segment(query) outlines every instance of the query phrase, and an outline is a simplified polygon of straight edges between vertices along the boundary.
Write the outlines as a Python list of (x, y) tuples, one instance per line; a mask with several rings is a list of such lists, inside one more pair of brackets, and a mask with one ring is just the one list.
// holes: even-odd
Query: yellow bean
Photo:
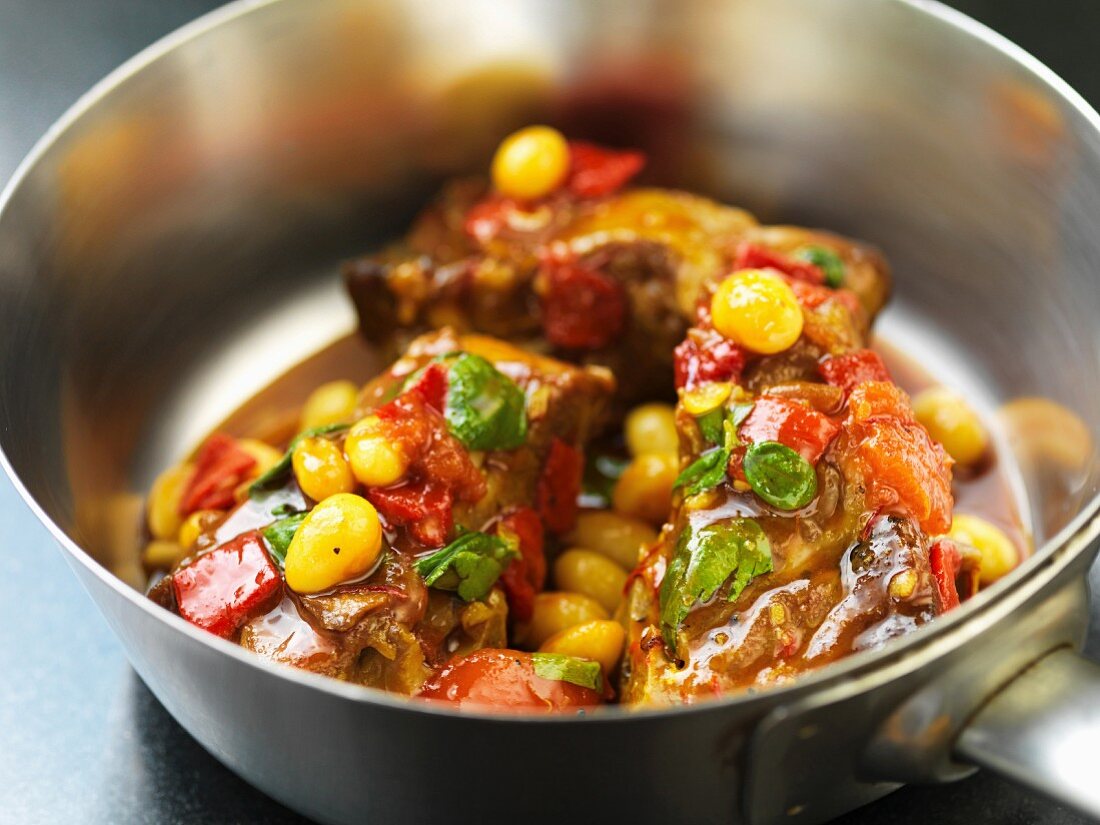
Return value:
[(636, 457), (626, 468), (613, 489), (612, 500), (615, 512), (655, 525), (662, 524), (669, 512), (673, 484), (679, 472), (678, 461), (675, 455), (663, 454), (650, 454)]
[(290, 543), (285, 560), (286, 584), (297, 593), (314, 593), (327, 590), (341, 583), (358, 579), (371, 570), (378, 558), (382, 547), (381, 525), (375, 508), (362, 497), (344, 492), (324, 499), (309, 512)]
[(254, 459), (256, 463), (250, 472), (252, 477), (260, 476), (277, 463), (282, 458), (282, 452), (268, 444), (257, 439), (238, 439), (238, 445)]
[(327, 439), (318, 437), (308, 437), (301, 440), (295, 448), (292, 457), (292, 467), (299, 485), (305, 494), (316, 501), (320, 501), (340, 493), (349, 493), (355, 488), (355, 481), (351, 469), (340, 448), (333, 442)]
[(624, 433), (627, 446), (631, 454), (635, 456), (651, 453), (662, 453), (677, 454), (679, 446), (679, 437), (676, 429), (674, 408), (667, 404), (651, 403), (634, 408), (627, 416), (624, 425)]
[(682, 391), (681, 397), (685, 409), (694, 416), (702, 416), (722, 405), (730, 396), (732, 392), (732, 385), (728, 382), (715, 382), (706, 383), (692, 389)]
[(492, 161), (491, 173), (494, 186), (503, 195), (523, 199), (535, 199), (550, 193), (562, 183), (568, 171), (570, 160), (568, 144), (563, 135), (556, 130), (545, 126), (530, 126), (513, 133), (502, 141)]
[(757, 353), (772, 354), (788, 349), (799, 339), (803, 328), (802, 310), (791, 288), (778, 276), (764, 270), (746, 269), (735, 273), (722, 282), (712, 299), (711, 308), (714, 327), (720, 334)]
[(609, 511), (585, 511), (578, 516), (576, 526), (569, 539), (573, 544), (591, 549), (608, 557), (627, 570), (632, 570), (638, 562), (642, 548), (653, 544), (657, 539), (657, 532), (644, 522)]
[(971, 545), (981, 552), (980, 582), (983, 586), (989, 586), (1015, 568), (1020, 563), (1020, 555), (1018, 549), (1003, 531), (984, 519), (971, 515), (955, 513), (949, 533), (949, 537), (962, 543)]
[(578, 593), (556, 592), (543, 592), (535, 596), (532, 618), (529, 623), (519, 631), (520, 640), (532, 649), (536, 649), (556, 633), (569, 627), (595, 620), (605, 620), (609, 618), (609, 614), (598, 601)]
[(625, 631), (618, 622), (609, 620), (595, 620), (561, 630), (548, 639), (540, 646), (539, 651), (556, 653), (598, 661), (606, 674), (611, 672), (619, 662), (625, 639)]
[(561, 554), (555, 561), (553, 566), (555, 582), (560, 589), (578, 593), (591, 597), (601, 604), (609, 613), (614, 613), (620, 602), (627, 577), (626, 572), (617, 564), (601, 554), (582, 548), (573, 548)]
[(213, 521), (223, 515), (219, 510), (199, 510), (190, 514), (184, 521), (178, 533), (178, 544), (186, 550), (190, 548), (195, 544), (199, 537)]
[(301, 411), (299, 428), (303, 430), (325, 425), (345, 422), (350, 419), (356, 407), (358, 396), (358, 389), (352, 381), (338, 380), (319, 385), (308, 397)]
[(174, 567), (187, 551), (174, 541), (154, 540), (147, 545), (142, 554), (142, 561), (148, 569), (169, 570)]
[(371, 415), (362, 419), (351, 428), (346, 439), (344, 447), (353, 474), (360, 483), (370, 487), (391, 485), (401, 479), (407, 473), (409, 462), (398, 444), (386, 438), (379, 430), (379, 422), (376, 416)]
[(979, 418), (961, 397), (945, 387), (934, 387), (921, 392), (913, 400), (913, 408), (918, 421), (926, 427), (933, 438), (940, 443), (956, 462), (964, 465), (974, 463), (986, 453), (988, 437)]
[(162, 472), (153, 483), (149, 496), (148, 504), (147, 521), (150, 532), (154, 538), (164, 540), (175, 540), (179, 532), (183, 519), (179, 512), (179, 506), (183, 493), (193, 474), (194, 468), (189, 463), (168, 468)]

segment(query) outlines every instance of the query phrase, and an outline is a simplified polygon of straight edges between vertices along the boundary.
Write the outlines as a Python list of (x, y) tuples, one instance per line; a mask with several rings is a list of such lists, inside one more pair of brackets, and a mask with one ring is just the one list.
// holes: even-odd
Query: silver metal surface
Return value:
[(961, 757), (1000, 772), (1026, 785), (1071, 804), (1100, 819), (1100, 784), (1097, 780), (1097, 745), (1100, 741), (1100, 666), (1085, 660), (1068, 650), (1060, 650), (1037, 662), (991, 699), (969, 723), (957, 743), (956, 750)]
[[(890, 782), (957, 776), (949, 750), (961, 726), (988, 697), (1048, 650), (1081, 642), (1084, 571), (1096, 552), (1095, 437), (1100, 431), (1100, 232), (1100, 125), (1094, 112), (1044, 68), (978, 26), (934, 4), (895, 0), (557, 1), (435, 3), (424, 0), (279, 0), (228, 6), (148, 50), (91, 92), (43, 140), (5, 192), (0, 210), (0, 442), (5, 468), (54, 535), (124, 644), (136, 669), (167, 709), (219, 759), (278, 800), (326, 822), (555, 821), (578, 815), (640, 821), (818, 821), (889, 790)], [(781, 689), (677, 711), (628, 713), (617, 708), (582, 719), (490, 718), (415, 708), (396, 698), (268, 664), (158, 609), (133, 589), (140, 496), (155, 472), (269, 378), (349, 326), (334, 280), (338, 260), (394, 237), (444, 176), (482, 168), (501, 133), (532, 119), (557, 123), (577, 135), (643, 146), (652, 156), (651, 180), (702, 191), (757, 211), (763, 218), (825, 226), (878, 243), (895, 265), (899, 293), (882, 329), (989, 410), (1020, 396), (1045, 396), (1061, 404), (1078, 428), (1039, 423), (1059, 461), (1022, 453), (1019, 476), (1039, 550), (1023, 569), (940, 622), (879, 653), (857, 656)], [(471, 790), (459, 763), (493, 779), (493, 809), (454, 804)]]

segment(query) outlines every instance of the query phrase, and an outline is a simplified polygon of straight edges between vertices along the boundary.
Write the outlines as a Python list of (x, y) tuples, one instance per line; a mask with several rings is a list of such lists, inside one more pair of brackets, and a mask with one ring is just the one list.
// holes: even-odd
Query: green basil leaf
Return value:
[(736, 599), (753, 578), (772, 570), (771, 543), (757, 522), (747, 518), (735, 518), (721, 521), (696, 529), (689, 526), (682, 532), (673, 557), (668, 566), (659, 592), (659, 604), (662, 633), (667, 645), (674, 651), (677, 647), (677, 636), (685, 618), (697, 602), (708, 600), (733, 575), (728, 598)]
[(730, 451), (724, 447), (711, 450), (704, 454), (680, 473), (675, 480), (673, 488), (686, 487), (686, 495), (694, 495), (717, 486), (726, 479), (728, 465), (730, 457)]
[(724, 423), (726, 419), (726, 408), (718, 407), (700, 416), (696, 420), (705, 442), (711, 445), (722, 445), (725, 437), (724, 428)]
[(746, 451), (743, 463), (745, 477), (755, 493), (767, 503), (781, 510), (795, 510), (806, 506), (817, 494), (817, 479), (814, 467), (793, 449), (776, 441), (762, 441), (750, 445)]
[(249, 488), (250, 497), (254, 497), (273, 485), (276, 481), (280, 481), (290, 472), (293, 452), (297, 445), (306, 438), (327, 434), (349, 428), (350, 424), (345, 423), (336, 423), (309, 428), (296, 435), (291, 441), (286, 451), (280, 460), (254, 481)]
[(537, 652), (531, 654), (534, 670), (537, 676), (548, 680), (563, 681), (599, 692), (602, 692), (602, 672), (599, 663), (592, 661), (562, 654)]
[(527, 430), (526, 401), (523, 391), (510, 379), (501, 373), (487, 359), (468, 353), (462, 353), (455, 358), (449, 369), (445, 416), (450, 431), (470, 450), (507, 450), (517, 448), (525, 442)]
[(444, 548), (416, 562), (416, 570), (423, 578), (426, 585), (445, 590), (456, 591), (465, 602), (485, 598), (512, 558), (518, 555), (516, 548), (498, 537), (479, 532), (467, 532), (457, 538)]
[(286, 554), (294, 535), (308, 514), (303, 512), (294, 514), (275, 522), (263, 529), (262, 533), (267, 543), (271, 555), (281, 567), (285, 565)]
[(794, 257), (808, 262), (821, 269), (825, 277), (825, 284), (832, 288), (838, 288), (843, 284), (846, 270), (845, 265), (839, 255), (833, 250), (820, 246), (808, 246), (801, 248), (794, 253)]

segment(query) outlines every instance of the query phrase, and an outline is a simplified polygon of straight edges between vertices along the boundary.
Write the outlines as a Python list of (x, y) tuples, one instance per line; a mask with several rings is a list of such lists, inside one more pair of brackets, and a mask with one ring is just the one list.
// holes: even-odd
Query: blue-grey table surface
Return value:
[[(5, 478), (0, 478), (0, 823), (85, 823), (194, 822), (291, 823), (303, 820), (250, 787), (214, 760), (167, 714), (131, 670), (120, 647), (50, 539)], [(40, 134), (88, 87), (148, 43), (219, 4), (208, 0), (0, 0), (0, 181), (6, 180)], [(1100, 103), (1100, 58), (1094, 34), (1100, 30), (1100, 2), (1093, 0), (957, 0), (953, 4), (1005, 34), (1044, 60), (1094, 103)], [(843, 819), (843, 823), (1076, 823), (1086, 821), (1074, 813), (984, 772), (947, 786), (908, 787)], [(1094, 607), (1088, 653), (1100, 661), (1100, 603)]]

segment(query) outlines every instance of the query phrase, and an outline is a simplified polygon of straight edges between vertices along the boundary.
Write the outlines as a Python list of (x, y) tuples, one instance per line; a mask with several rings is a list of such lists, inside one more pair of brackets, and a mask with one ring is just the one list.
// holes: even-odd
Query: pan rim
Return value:
[[(195, 642), (272, 676), (327, 693), (334, 698), (416, 713), (506, 724), (573, 724), (618, 723), (692, 713), (720, 712), (735, 706), (749, 712), (810, 691), (820, 691), (849, 679), (852, 691), (867, 689), (869, 682), (897, 678), (898, 672), (917, 670), (957, 647), (1000, 614), (1048, 586), (1079, 554), (1086, 553), (1100, 531), (1100, 493), (1093, 496), (1069, 523), (1045, 542), (1015, 573), (948, 615), (879, 650), (858, 653), (801, 676), (790, 684), (772, 687), (760, 692), (732, 694), (697, 704), (655, 708), (608, 707), (582, 717), (459, 710), (446, 704), (419, 701), (267, 661), (234, 644), (199, 629), (151, 601), (100, 564), (61, 529), (36, 500), (14, 470), (0, 438), (0, 466), (17, 492), (71, 561), (75, 561), (116, 594), (157, 621), (163, 621)], [(80, 96), (42, 135), (18, 166), (0, 193), (0, 222), (19, 188), (58, 139), (112, 91), (145, 68), (180, 47), (233, 20), (291, 0), (235, 0), (176, 29), (134, 55)], [(1031, 54), (978, 21), (935, 0), (891, 0), (1003, 55), (1056, 95), (1100, 135), (1100, 115), (1070, 85)]]

